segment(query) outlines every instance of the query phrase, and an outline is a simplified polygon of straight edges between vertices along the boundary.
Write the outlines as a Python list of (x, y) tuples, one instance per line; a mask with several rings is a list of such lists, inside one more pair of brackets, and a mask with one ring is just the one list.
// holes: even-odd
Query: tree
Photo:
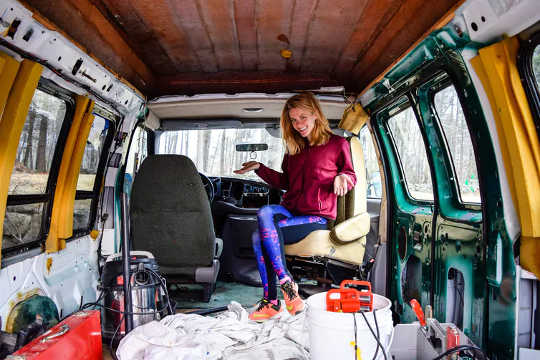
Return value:
[(46, 116), (40, 115), (40, 122), (38, 142), (36, 158), (36, 170), (39, 172), (47, 172), (46, 149), (47, 151), (47, 131), (48, 119)]

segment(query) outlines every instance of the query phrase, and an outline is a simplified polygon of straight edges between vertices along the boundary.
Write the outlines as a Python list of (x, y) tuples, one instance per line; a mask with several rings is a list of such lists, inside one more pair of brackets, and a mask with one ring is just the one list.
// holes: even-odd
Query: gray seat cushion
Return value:
[(132, 226), (131, 230), (133, 249), (150, 251), (157, 259), (163, 273), (167, 273), (194, 277), (196, 268), (212, 266), (215, 253), (215, 238), (209, 202), (197, 169), (190, 159), (181, 155), (151, 155), (145, 159), (134, 180), (130, 206)]

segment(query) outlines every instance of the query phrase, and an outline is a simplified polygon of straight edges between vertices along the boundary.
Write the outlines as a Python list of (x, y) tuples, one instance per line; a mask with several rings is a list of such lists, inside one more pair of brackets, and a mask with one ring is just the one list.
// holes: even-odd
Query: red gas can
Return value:
[(98, 360), (102, 359), (102, 346), (100, 316), (100, 312), (96, 310), (86, 310), (75, 313), (62, 321), (5, 359), (44, 360), (70, 359), (91, 360)]

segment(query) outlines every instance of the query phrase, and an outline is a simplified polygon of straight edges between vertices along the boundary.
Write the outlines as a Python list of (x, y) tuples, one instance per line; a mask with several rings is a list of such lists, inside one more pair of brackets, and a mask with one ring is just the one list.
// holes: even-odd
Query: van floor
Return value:
[(217, 281), (216, 288), (209, 302), (202, 302), (202, 287), (198, 285), (185, 284), (179, 285), (169, 285), (169, 295), (176, 303), (177, 310), (196, 309), (209, 309), (226, 306), (232, 301), (236, 301), (244, 307), (250, 307), (260, 300), (263, 294), (262, 287), (256, 287), (234, 282)]

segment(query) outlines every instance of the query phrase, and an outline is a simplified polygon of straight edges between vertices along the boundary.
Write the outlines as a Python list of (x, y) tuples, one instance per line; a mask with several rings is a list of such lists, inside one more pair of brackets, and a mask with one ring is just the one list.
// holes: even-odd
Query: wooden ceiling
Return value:
[[(52, 23), (110, 69), (126, 79), (149, 97), (170, 94), (187, 94), (213, 92), (236, 93), (250, 91), (272, 92), (344, 85), (351, 91), (361, 91), (446, 15), (452, 12), (463, 0), (154, 0), (26, 0), (26, 4), (41, 19)], [(283, 56), (283, 50), (290, 50), (290, 57)]]

